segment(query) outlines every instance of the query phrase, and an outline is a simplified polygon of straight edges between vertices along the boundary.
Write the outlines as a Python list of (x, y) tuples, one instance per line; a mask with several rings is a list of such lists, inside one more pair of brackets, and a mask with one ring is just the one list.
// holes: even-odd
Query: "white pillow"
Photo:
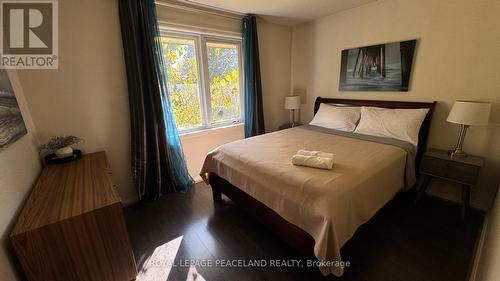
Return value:
[(357, 133), (393, 138), (409, 142), (416, 146), (418, 143), (418, 134), (422, 123), (429, 109), (391, 109), (372, 107), (362, 107), (360, 121), (354, 133)]
[(318, 111), (311, 122), (308, 124), (312, 125), (319, 126), (327, 128), (351, 132), (355, 129), (357, 123), (360, 117), (361, 111), (361, 107), (346, 107), (330, 105), (323, 103), (321, 103)]

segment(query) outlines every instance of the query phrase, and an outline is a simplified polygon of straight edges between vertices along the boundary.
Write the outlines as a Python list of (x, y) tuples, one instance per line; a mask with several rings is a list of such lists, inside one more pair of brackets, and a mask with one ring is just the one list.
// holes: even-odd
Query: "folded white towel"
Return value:
[(304, 166), (329, 170), (333, 168), (333, 158), (313, 156), (309, 156), (296, 154), (292, 158), (292, 164), (302, 166)]
[(299, 155), (310, 156), (315, 156), (325, 158), (332, 158), (334, 157), (333, 153), (329, 153), (318, 151), (317, 151), (300, 150), (296, 153)]

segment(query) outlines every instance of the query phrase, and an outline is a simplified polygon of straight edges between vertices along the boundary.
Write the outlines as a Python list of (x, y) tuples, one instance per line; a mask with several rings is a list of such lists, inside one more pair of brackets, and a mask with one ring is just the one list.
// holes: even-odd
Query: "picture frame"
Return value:
[(361, 47), (342, 50), (341, 55), (341, 63), (339, 89), (341, 91), (408, 91), (416, 43), (416, 39)]
[(4, 69), (0, 69), (0, 151), (16, 141), (26, 134), (28, 133), (12, 86), (6, 70)]

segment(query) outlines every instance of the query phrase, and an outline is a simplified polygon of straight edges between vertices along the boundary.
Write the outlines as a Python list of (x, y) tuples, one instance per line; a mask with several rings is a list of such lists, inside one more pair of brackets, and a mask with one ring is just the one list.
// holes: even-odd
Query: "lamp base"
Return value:
[(458, 158), (462, 158), (467, 157), (467, 153), (464, 152), (460, 149), (456, 149), (452, 151), (449, 151), (450, 156), (453, 158), (453, 157)]
[(460, 127), (460, 131), (456, 146), (454, 150), (450, 152), (451, 157), (460, 158), (468, 157), (467, 156), (467, 154), (462, 150), (463, 144), (467, 130), (469, 126), (461, 124)]

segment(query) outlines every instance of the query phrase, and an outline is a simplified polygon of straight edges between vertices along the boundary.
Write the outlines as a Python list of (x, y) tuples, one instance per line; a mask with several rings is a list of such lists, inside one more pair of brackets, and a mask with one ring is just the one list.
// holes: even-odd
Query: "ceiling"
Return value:
[(246, 14), (248, 13), (257, 14), (265, 17), (274, 22), (290, 25), (294, 25), (311, 20), (315, 19), (345, 10), (359, 6), (377, 0), (185, 0), (182, 2), (187, 2), (193, 4), (197, 4), (218, 9)]

